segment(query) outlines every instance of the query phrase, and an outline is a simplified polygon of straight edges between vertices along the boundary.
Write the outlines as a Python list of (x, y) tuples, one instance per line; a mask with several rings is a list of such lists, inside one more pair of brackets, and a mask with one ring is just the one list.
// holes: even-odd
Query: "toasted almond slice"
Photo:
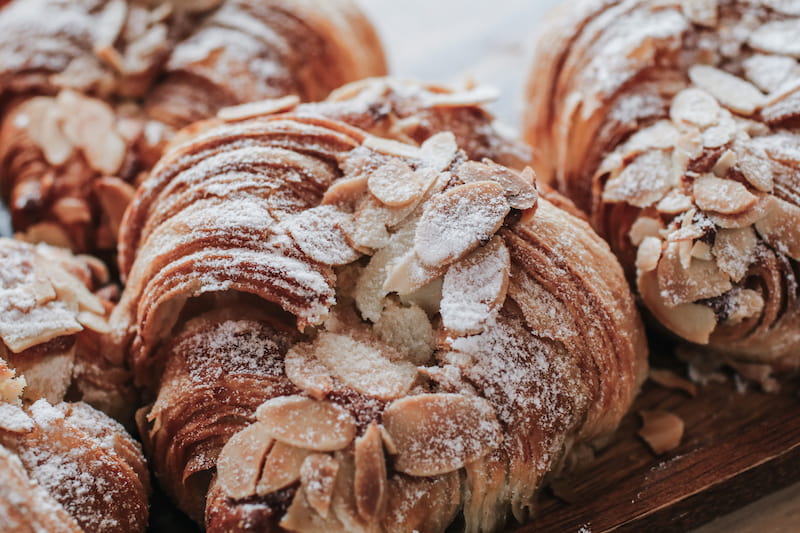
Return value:
[(79, 323), (86, 328), (95, 332), (105, 335), (111, 332), (111, 329), (106, 318), (90, 312), (83, 311), (78, 313), (76, 318)]
[[(36, 426), (33, 419), (19, 406), (3, 401), (0, 405), (0, 433), (4, 432), (8, 432), (16, 434), (22, 434), (30, 432), (34, 430)], [(15, 394), (14, 399), (19, 397)]]
[(388, 481), (381, 432), (377, 423), (372, 422), (363, 436), (356, 439), (354, 454), (355, 465), (354, 488), (356, 507), (360, 516), (368, 522), (373, 522), (381, 516), (386, 500), (386, 494)]
[(368, 184), (369, 191), (381, 202), (389, 206), (405, 206), (421, 198), (424, 193), (424, 183), (407, 163), (398, 159), (390, 159), (373, 171), (369, 173)]
[(434, 333), (433, 328), (426, 312), (419, 305), (412, 304), (408, 307), (389, 302), (374, 327), (374, 331), (378, 338), (394, 348), (413, 364), (419, 366), (427, 363), (433, 354), (434, 346)]
[(128, 4), (123, 0), (109, 0), (98, 15), (95, 28), (95, 48), (106, 46), (112, 46), (117, 39), (124, 26), (128, 12)]
[(639, 436), (643, 438), (653, 452), (660, 455), (678, 447), (683, 436), (684, 430), (684, 423), (682, 419), (674, 414), (663, 411), (639, 411), (644, 426), (638, 432)]
[(629, 231), (629, 237), (633, 246), (639, 246), (646, 237), (659, 237), (663, 226), (662, 222), (657, 219), (645, 216), (643, 216), (636, 219)]
[(116, 177), (103, 177), (94, 181), (92, 185), (102, 208), (108, 218), (112, 232), (115, 236), (118, 234), (125, 211), (135, 195), (135, 190), (133, 186)]
[(765, 201), (765, 216), (754, 223), (759, 234), (766, 242), (779, 251), (796, 260), (800, 260), (800, 208), (790, 203), (770, 195)]
[(301, 343), (294, 346), (287, 352), (284, 362), (286, 376), (296, 386), (317, 400), (322, 400), (333, 389), (334, 381), (329, 369), (314, 356), (314, 351), (310, 345)]
[(689, 20), (695, 24), (708, 27), (715, 27), (718, 22), (718, 0), (681, 0), (681, 7), (684, 14)]
[(676, 183), (671, 156), (662, 150), (653, 150), (639, 155), (616, 176), (609, 180), (604, 187), (602, 198), (604, 202), (625, 202), (637, 207), (646, 207), (655, 203), (662, 199)]
[(749, 80), (756, 85), (762, 90), (768, 93), (779, 89), (784, 82), (798, 72), (798, 64), (796, 60), (790, 57), (775, 55), (755, 54), (744, 60), (743, 64), (745, 73)]
[(661, 256), (662, 246), (661, 240), (656, 237), (649, 236), (644, 238), (637, 250), (636, 265), (637, 270), (644, 272), (649, 272), (656, 269)]
[(729, 169), (735, 165), (737, 160), (735, 152), (731, 150), (726, 150), (717, 161), (712, 169), (712, 173), (716, 176), (722, 178), (728, 173)]
[(766, 124), (771, 125), (779, 125), (784, 122), (788, 122), (799, 117), (800, 117), (800, 75), (789, 82), (785, 82), (784, 87), (778, 89), (775, 94), (769, 94), (769, 103), (761, 110), (761, 115)]
[(477, 250), (458, 263), (452, 265), (444, 277), (440, 310), (444, 327), (450, 331), (459, 335), (466, 335), (479, 333), (495, 311), (500, 308), (505, 300), (510, 270), (510, 255), (501, 236), (495, 236), (487, 245)]
[(748, 44), (757, 50), (770, 53), (795, 57), (800, 59), (800, 41), (797, 37), (800, 33), (800, 18), (790, 18), (783, 20), (778, 20), (759, 25), (755, 31), (751, 33), (748, 39)]
[(678, 93), (672, 101), (670, 109), (670, 117), (675, 123), (684, 124), (690, 124), (703, 128), (713, 125), (717, 122), (720, 112), (720, 107), (714, 97), (704, 90), (695, 88), (687, 88)]
[(750, 266), (754, 262), (758, 240), (756, 234), (751, 225), (743, 228), (718, 230), (712, 250), (713, 255), (720, 269), (729, 275), (733, 281), (737, 283), (743, 279)]
[(697, 388), (695, 384), (672, 371), (664, 369), (659, 369), (651, 368), (649, 372), (649, 379), (665, 388), (682, 390), (693, 397), (697, 395)]
[(276, 440), (271, 447), (263, 463), (263, 468), (259, 470), (255, 492), (258, 496), (263, 496), (286, 487), (300, 479), (302, 465), (306, 458), (312, 453), (308, 450), (292, 446)]
[(362, 250), (379, 249), (385, 247), (388, 243), (390, 235), (387, 229), (388, 215), (385, 208), (374, 198), (370, 197), (362, 201), (353, 218), (353, 223), (343, 228), (353, 247)]
[(638, 288), (643, 300), (648, 308), (660, 323), (677, 335), (691, 342), (702, 344), (708, 344), (711, 333), (716, 329), (717, 322), (716, 315), (712, 309), (704, 305), (689, 303), (672, 306), (667, 305), (662, 298), (655, 272), (646, 272), (640, 274), (638, 278)]
[(693, 243), (690, 253), (692, 258), (695, 258), (706, 261), (710, 261), (714, 258), (711, 252), (711, 246), (705, 242), (698, 240)]
[(80, 198), (70, 197), (63, 197), (56, 200), (51, 208), (53, 212), (59, 220), (61, 222), (68, 225), (73, 224), (83, 224), (91, 222), (92, 217), (90, 208), (86, 201)]
[(258, 482), (265, 456), (274, 443), (264, 424), (256, 423), (245, 428), (231, 437), (222, 449), (217, 462), (217, 479), (224, 493), (232, 499), (244, 499), (256, 495), (256, 483)]
[(435, 108), (438, 107), (466, 107), (481, 106), (495, 101), (499, 96), (499, 92), (496, 88), (483, 86), (479, 86), (470, 90), (465, 90), (442, 93), (425, 94), (425, 105)]
[[(51, 165), (58, 166), (62, 165), (70, 158), (74, 149), (73, 145), (63, 131), (60, 124), (62, 116), (61, 111), (55, 104), (54, 100), (49, 98), (45, 100), (34, 99), (38, 107), (42, 104), (43, 112), (31, 113), (31, 117), (36, 117), (31, 120), (28, 130), (31, 137), (41, 149), (46, 159)], [(29, 108), (26, 102), (25, 109)], [(46, 101), (48, 105), (43, 105)]]
[(764, 95), (755, 86), (744, 80), (717, 68), (706, 65), (693, 65), (689, 71), (689, 76), (692, 82), (709, 93), (723, 105), (735, 112), (748, 116), (752, 114), (765, 103)]
[(402, 296), (410, 295), (432, 283), (439, 278), (445, 273), (445, 268), (430, 267), (422, 263), (414, 250), (411, 250), (390, 265), (383, 287), (384, 294), (394, 292)]
[(105, 308), (98, 298), (90, 292), (86, 285), (80, 280), (57, 265), (49, 263), (45, 258), (37, 258), (36, 264), (48, 277), (59, 298), (64, 301), (73, 302), (78, 306), (80, 310), (87, 310), (101, 316), (105, 316)]
[(328, 517), (339, 466), (338, 461), (328, 454), (315, 453), (306, 457), (300, 469), (301, 486), (305, 492), (308, 503), (318, 514), (324, 518)]
[(417, 227), (414, 245), (414, 251), (422, 264), (431, 267), (443, 267), (460, 259), (479, 246), (481, 242), (486, 242), (498, 231), (510, 209), (501, 186), (494, 182), (477, 182), (455, 187), (435, 197), (428, 202)]
[(702, 143), (703, 147), (708, 148), (718, 148), (731, 142), (737, 134), (737, 124), (728, 111), (724, 109), (720, 111), (720, 116), (717, 124), (711, 126), (704, 130), (701, 135)]
[(765, 147), (765, 151), (770, 158), (780, 163), (794, 168), (800, 170), (800, 148), (797, 147), (800, 142), (800, 135), (788, 135), (776, 136), (776, 141)]
[(364, 173), (351, 177), (345, 177), (334, 181), (326, 191), (320, 205), (329, 205), (345, 203), (354, 203), (363, 196), (367, 189), (368, 174)]
[(456, 156), (458, 149), (454, 134), (448, 131), (444, 131), (436, 134), (427, 139), (420, 147), (420, 157), (427, 168), (431, 168), (437, 172), (442, 172), (450, 166)]
[(351, 414), (338, 405), (314, 400), (310, 398), (295, 395), (276, 398), (267, 401), (257, 409), (256, 416), (265, 426), (268, 433), (276, 440), (301, 448), (317, 451), (334, 451), (344, 448), (350, 444), (355, 436), (355, 422)]
[(421, 157), (420, 150), (418, 147), (396, 141), (370, 135), (366, 137), (362, 144), (365, 147), (380, 153), (387, 155), (407, 158), (412, 159), (418, 159)]
[(293, 216), (284, 223), (287, 231), (301, 250), (311, 259), (316, 262), (333, 266), (348, 264), (358, 259), (361, 254), (350, 246), (342, 229), (350, 221), (350, 215), (339, 210), (332, 206), (317, 206)]
[(684, 212), (688, 210), (692, 207), (692, 202), (691, 198), (676, 189), (672, 189), (657, 205), (656, 208), (660, 213), (669, 214), (676, 214)]
[(527, 178), (507, 168), (497, 164), (488, 159), (484, 159), (483, 162), (467, 161), (458, 167), (456, 174), (464, 183), (472, 183), (480, 181), (494, 181), (501, 185), (505, 192), (505, 196), (512, 208), (523, 210), (531, 208), (536, 204), (538, 196), (534, 183), (535, 177), (530, 167), (526, 167)]
[(415, 476), (434, 476), (457, 470), (466, 464), (482, 457), (498, 446), (502, 439), (502, 432), (490, 404), (481, 398), (457, 394), (421, 394), (400, 399), (389, 405), (383, 413), (383, 424), (397, 447), (398, 453), (395, 458), (395, 470)]
[(72, 143), (82, 149), (91, 167), (97, 171), (109, 175), (115, 175), (119, 170), (126, 154), (127, 146), (125, 142), (115, 129), (116, 116), (113, 109), (103, 100), (88, 97), (71, 90), (60, 91), (57, 102), (62, 114), (65, 118), (64, 131)]
[(748, 210), (754, 206), (757, 200), (756, 196), (749, 192), (745, 186), (738, 182), (717, 177), (707, 173), (695, 181), (693, 188), (694, 200), (698, 207), (707, 211), (713, 211), (724, 214), (738, 214)]
[(727, 294), (727, 307), (730, 311), (724, 322), (725, 325), (734, 325), (739, 323), (748, 318), (759, 315), (764, 308), (765, 303), (763, 298), (759, 292), (749, 289), (743, 289), (737, 287)]
[(745, 144), (741, 144), (737, 143), (735, 147), (738, 157), (736, 167), (753, 187), (762, 192), (772, 192), (774, 185), (774, 175), (771, 162), (766, 156), (765, 152), (760, 152)]
[(712, 261), (692, 260), (687, 268), (681, 261), (676, 243), (671, 243), (666, 249), (657, 269), (658, 283), (662, 297), (667, 305), (676, 306), (680, 304), (693, 302), (704, 299), (716, 297), (731, 289), (731, 283), (728, 275), (719, 269), (716, 263)]
[(224, 107), (217, 112), (217, 118), (229, 122), (234, 122), (262, 116), (270, 115), (290, 110), (297, 106), (300, 102), (300, 98), (295, 95), (290, 95), (279, 98), (270, 99), (246, 103), (234, 106)]
[(354, 340), (349, 336), (322, 331), (308, 349), (312, 354), (330, 370), (333, 375), (358, 392), (384, 400), (388, 400), (400, 397), (408, 393), (416, 379), (417, 371), (415, 365), (405, 361), (393, 362), (384, 355), (380, 346)]

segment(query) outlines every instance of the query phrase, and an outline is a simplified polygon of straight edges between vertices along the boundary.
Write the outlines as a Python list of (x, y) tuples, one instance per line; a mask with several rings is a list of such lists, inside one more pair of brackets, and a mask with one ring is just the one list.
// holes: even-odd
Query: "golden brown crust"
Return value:
[(662, 325), (686, 340), (703, 344), (731, 359), (772, 364), (777, 368), (798, 366), (800, 310), (794, 289), (800, 255), (796, 228), (800, 210), (796, 190), (800, 71), (792, 35), (800, 25), (797, 9), (785, 3), (726, 0), (701, 2), (657, 1), (590, 1), (556, 19), (543, 42), (529, 88), (527, 137), (535, 146), (544, 146), (549, 158), (540, 158), (537, 170), (587, 212), (594, 228), (609, 241), (648, 308)]
[[(305, 100), (318, 100), (346, 82), (386, 73), (381, 47), (372, 26), (350, 0), (320, 2), (305, 0), (229, 0), (208, 3), (176, 2), (153, 3), (142, 0), (107, 0), (65, 3), (49, 0), (11, 2), (0, 13), (0, 171), (3, 193), (8, 200), (16, 232), (31, 242), (43, 241), (81, 251), (110, 250), (114, 248), (122, 214), (133, 193), (133, 187), (159, 158), (167, 141), (179, 127), (214, 116), (221, 107), (294, 93)], [(47, 21), (39, 15), (48, 11)]]

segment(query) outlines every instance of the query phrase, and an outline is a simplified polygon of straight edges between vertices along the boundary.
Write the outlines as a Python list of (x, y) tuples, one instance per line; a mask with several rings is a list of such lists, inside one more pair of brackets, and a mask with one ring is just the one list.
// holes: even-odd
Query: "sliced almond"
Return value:
[(716, 68), (706, 65), (693, 65), (689, 71), (689, 76), (692, 82), (709, 93), (723, 105), (735, 112), (748, 116), (752, 114), (764, 104), (765, 99), (763, 94), (752, 84), (738, 77)]
[(495, 311), (500, 308), (505, 300), (510, 270), (510, 254), (501, 236), (495, 236), (487, 245), (477, 250), (461, 261), (451, 266), (444, 277), (440, 310), (444, 327), (455, 334), (464, 335), (479, 333)]
[(420, 147), (420, 157), (427, 167), (431, 168), (437, 172), (442, 172), (448, 168), (456, 156), (458, 149), (454, 134), (448, 131), (444, 131), (436, 134), (427, 139)]
[(234, 106), (221, 108), (217, 113), (217, 118), (229, 122), (234, 122), (262, 116), (270, 115), (290, 110), (297, 106), (300, 102), (299, 96), (294, 95), (290, 95), (280, 98), (270, 99), (246, 103)]
[(232, 499), (243, 499), (256, 495), (256, 485), (260, 476), (265, 457), (273, 442), (264, 424), (254, 423), (232, 436), (221, 450), (217, 463), (217, 480), (225, 494)]
[(430, 267), (422, 263), (414, 250), (411, 250), (395, 261), (389, 267), (383, 287), (383, 292), (386, 294), (394, 292), (402, 296), (409, 295), (432, 283), (443, 275), (445, 271), (445, 267)]
[(712, 261), (693, 260), (687, 268), (681, 263), (676, 244), (672, 242), (666, 249), (657, 269), (658, 283), (661, 292), (661, 296), (667, 305), (676, 306), (680, 304), (693, 302), (704, 299), (716, 297), (731, 289), (730, 278)]
[(126, 154), (127, 146), (125, 142), (115, 129), (116, 118), (113, 110), (105, 101), (88, 97), (74, 91), (66, 90), (59, 93), (57, 101), (63, 115), (66, 119), (64, 123), (64, 132), (73, 144), (82, 149), (91, 167), (102, 174), (115, 175), (119, 170)]
[(418, 224), (413, 249), (423, 265), (434, 267), (443, 267), (464, 257), (482, 243), (487, 241), (498, 231), (510, 209), (501, 186), (494, 182), (478, 182), (455, 187), (435, 197), (429, 201)]
[(716, 235), (712, 253), (720, 269), (729, 275), (733, 281), (737, 283), (743, 279), (755, 259), (758, 240), (755, 232), (751, 226), (733, 229), (719, 229)]
[(29, 119), (27, 128), (31, 137), (41, 149), (48, 163), (55, 166), (60, 166), (68, 160), (74, 151), (73, 145), (62, 129), (61, 124), (62, 114), (54, 99), (46, 97), (38, 97), (27, 101), (17, 113), (18, 117), (23, 116)]
[(762, 151), (761, 153), (746, 145), (741, 145), (737, 144), (736, 148), (738, 159), (736, 167), (744, 176), (750, 184), (758, 190), (764, 192), (772, 192), (774, 185), (774, 174), (772, 170), (772, 164)]
[(328, 454), (315, 453), (307, 456), (300, 469), (301, 486), (304, 491), (309, 504), (322, 518), (327, 518), (330, 510), (336, 478), (339, 468), (339, 462)]
[(87, 329), (104, 335), (111, 333), (111, 328), (105, 317), (90, 312), (82, 311), (77, 314), (76, 318), (79, 323)]
[(605, 202), (624, 202), (637, 207), (646, 207), (655, 203), (662, 199), (675, 184), (675, 176), (672, 171), (673, 166), (670, 155), (660, 150), (653, 150), (639, 155), (616, 176), (609, 180), (604, 187), (602, 198)]
[(721, 147), (731, 142), (737, 134), (737, 124), (727, 110), (721, 110), (718, 123), (709, 127), (702, 132), (701, 137), (703, 147), (708, 148), (716, 148)]
[(499, 93), (497, 89), (490, 87), (480, 86), (469, 90), (465, 90), (430, 94), (426, 94), (425, 104), (430, 107), (478, 107), (493, 102), (499, 97)]
[(649, 372), (649, 379), (654, 382), (663, 387), (671, 389), (683, 390), (692, 397), (696, 396), (697, 392), (697, 386), (690, 381), (669, 370), (651, 368)]
[(504, 189), (506, 198), (512, 208), (523, 210), (533, 207), (536, 203), (538, 195), (532, 179), (527, 179), (508, 168), (497, 164), (486, 158), (483, 162), (468, 161), (460, 165), (456, 171), (456, 176), (466, 183), (472, 183), (482, 181), (495, 181)]
[(389, 243), (390, 235), (387, 229), (388, 215), (385, 208), (376, 200), (370, 197), (361, 202), (354, 216), (352, 224), (348, 224), (343, 228), (353, 247), (362, 250), (379, 249), (384, 247)]
[(367, 189), (368, 174), (364, 173), (353, 177), (344, 177), (333, 182), (326, 191), (321, 202), (322, 205), (331, 205), (345, 203), (354, 203), (363, 196)]
[(112, 233), (116, 237), (119, 231), (125, 211), (135, 195), (135, 190), (133, 186), (116, 177), (103, 177), (93, 181), (92, 185), (95, 193), (97, 196), (101, 206), (109, 221)]
[(673, 306), (667, 305), (662, 298), (655, 272), (647, 272), (639, 275), (638, 282), (639, 291), (647, 307), (661, 324), (677, 335), (691, 342), (702, 344), (708, 344), (711, 333), (716, 329), (717, 322), (716, 315), (712, 309), (704, 305), (689, 303)]
[(408, 361), (417, 366), (426, 364), (433, 354), (434, 346), (434, 331), (427, 314), (422, 308), (414, 304), (403, 306), (390, 302), (386, 307), (374, 327), (374, 331), (380, 340), (388, 344), (404, 356)]
[(711, 250), (711, 246), (705, 242), (697, 240), (692, 246), (690, 253), (692, 258), (695, 258), (706, 261), (711, 261), (713, 257)]
[(743, 65), (745, 73), (749, 80), (756, 85), (762, 90), (768, 93), (777, 90), (788, 79), (798, 72), (798, 64), (796, 60), (790, 57), (775, 55), (755, 54), (744, 60)]
[(687, 88), (678, 93), (674, 98), (671, 104), (670, 111), (670, 117), (675, 123), (684, 124), (690, 124), (703, 128), (713, 125), (717, 122), (720, 112), (720, 108), (715, 98), (705, 91), (701, 89), (693, 88)]
[(681, 7), (684, 14), (689, 20), (695, 24), (708, 27), (716, 27), (718, 20), (718, 0), (681, 0)]
[(662, 243), (660, 239), (656, 237), (648, 236), (642, 241), (637, 250), (636, 263), (637, 270), (644, 272), (649, 272), (656, 269), (661, 256), (662, 247)]
[(302, 396), (286, 396), (268, 400), (257, 409), (256, 416), (264, 425), (268, 434), (276, 440), (301, 448), (317, 451), (334, 451), (344, 448), (350, 444), (355, 436), (356, 425), (353, 417), (343, 408), (331, 403), (318, 401)]
[(728, 315), (725, 320), (725, 325), (734, 325), (739, 323), (746, 319), (759, 315), (763, 311), (765, 303), (763, 298), (759, 292), (749, 289), (735, 288), (727, 294), (727, 307), (729, 311)]
[(800, 75), (791, 82), (793, 85), (785, 90), (779, 90), (777, 95), (770, 95), (770, 102), (761, 110), (761, 115), (766, 124), (771, 125), (779, 125), (782, 123), (797, 119), (800, 115)]
[(386, 502), (386, 494), (388, 481), (381, 432), (378, 425), (373, 421), (362, 437), (356, 439), (354, 455), (355, 463), (354, 489), (356, 507), (360, 516), (368, 522), (373, 522), (381, 516)]
[(400, 397), (408, 393), (416, 379), (417, 371), (414, 364), (403, 361), (393, 362), (385, 356), (379, 346), (358, 341), (346, 335), (327, 332), (321, 332), (312, 344), (306, 348), (313, 356), (327, 367), (334, 376), (353, 389), (364, 394), (384, 400), (388, 400)]
[(694, 200), (698, 207), (706, 211), (712, 211), (724, 214), (738, 214), (748, 210), (754, 206), (757, 200), (756, 196), (748, 191), (746, 187), (738, 182), (717, 177), (707, 173), (696, 180), (693, 187)]
[(671, 413), (663, 411), (640, 411), (639, 413), (644, 424), (638, 433), (645, 441), (655, 454), (659, 455), (677, 448), (680, 444), (684, 431), (684, 423), (681, 418)]
[(717, 161), (712, 169), (712, 173), (716, 176), (721, 178), (725, 177), (729, 170), (735, 165), (737, 160), (735, 152), (731, 150), (726, 150)]
[(293, 216), (284, 223), (286, 230), (300, 249), (312, 260), (326, 265), (337, 266), (350, 263), (358, 259), (362, 255), (348, 244), (343, 228), (350, 220), (350, 215), (339, 210), (332, 206), (317, 206)]
[(90, 207), (84, 199), (72, 197), (63, 197), (56, 200), (51, 208), (52, 212), (56, 215), (60, 222), (67, 225), (76, 224), (85, 224), (91, 222), (92, 218)]
[(765, 201), (765, 215), (755, 223), (755, 227), (761, 237), (770, 245), (782, 253), (796, 260), (800, 260), (800, 208), (790, 203), (770, 195)]
[(389, 206), (406, 206), (422, 197), (426, 183), (413, 170), (408, 164), (398, 159), (390, 159), (373, 171), (369, 173), (368, 184), (369, 191), (381, 202)]
[(669, 214), (676, 214), (684, 212), (688, 210), (692, 207), (692, 199), (678, 190), (673, 188), (657, 205), (656, 208), (660, 213)]
[(415, 476), (433, 476), (457, 470), (466, 464), (485, 455), (498, 446), (502, 439), (502, 432), (491, 406), (482, 398), (456, 394), (421, 394), (400, 399), (389, 405), (383, 413), (383, 424), (397, 447), (398, 453), (395, 457), (395, 470)]
[(415, 146), (396, 141), (374, 136), (367, 136), (361, 145), (382, 154), (413, 159), (418, 159), (421, 157), (419, 148)]
[(761, 24), (749, 35), (748, 44), (757, 50), (770, 53), (795, 57), (800, 59), (800, 42), (797, 37), (800, 33), (800, 18), (790, 18), (783, 20), (778, 20)]
[(334, 388), (334, 381), (329, 369), (314, 356), (314, 351), (311, 345), (301, 343), (292, 347), (285, 356), (284, 365), (286, 376), (293, 384), (317, 400), (322, 400)]
[(308, 450), (292, 446), (276, 440), (271, 447), (263, 463), (263, 468), (259, 470), (259, 475), (256, 487), (256, 493), (261, 497), (291, 485), (300, 478), (302, 465), (311, 452)]
[(643, 216), (636, 219), (629, 231), (629, 237), (633, 246), (639, 246), (646, 237), (658, 237), (660, 236), (663, 225), (659, 219)]

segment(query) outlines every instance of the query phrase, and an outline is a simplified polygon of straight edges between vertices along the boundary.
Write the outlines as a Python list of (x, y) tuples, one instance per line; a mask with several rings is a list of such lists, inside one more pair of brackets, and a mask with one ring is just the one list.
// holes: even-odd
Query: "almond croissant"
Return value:
[[(462, 113), (481, 124), (488, 119), (467, 96), (450, 93), (434, 106), (436, 91), (373, 80), (340, 92), (327, 102), (295, 106), (286, 100), (224, 110), (219, 120), (191, 127), (157, 165), (126, 212), (120, 239), (120, 268), (128, 283), (111, 320), (119, 354), (128, 356), (137, 380), (154, 398), (136, 417), (154, 470), (177, 503), (210, 531), (443, 531), (461, 515), (467, 531), (496, 531), (511, 515), (524, 521), (546, 475), (562, 466), (570, 452), (601, 442), (616, 428), (645, 375), (646, 349), (642, 328), (621, 269), (605, 243), (583, 222), (538, 197), (531, 170), (517, 172), (487, 159), (471, 161), (450, 132), (413, 135), (414, 113), (430, 113), (446, 124)], [(495, 134), (471, 139), (462, 127), (465, 145), (483, 155), (513, 153), (515, 147)], [(404, 143), (371, 134), (353, 124), (408, 141)], [(384, 106), (362, 105), (386, 98)], [(475, 131), (492, 132), (488, 123)]]
[(592, 224), (607, 239), (638, 288), (645, 305), (660, 323), (683, 339), (708, 346), (729, 358), (791, 368), (800, 365), (800, 303), (797, 292), (800, 252), (800, 149), (800, 48), (800, 11), (796, 3), (765, 0), (708, 0), (693, 2), (645, 0), (590, 0), (556, 18), (544, 37), (530, 82), (527, 138), (542, 150), (536, 168), (542, 178), (552, 181), (589, 214)]
[(321, 99), (342, 83), (386, 72), (381, 47), (371, 26), (350, 0), (215, 0), (203, 2), (131, 0), (16, 0), (0, 8), (0, 184), (11, 209), (15, 230), (31, 241), (43, 241), (80, 251), (113, 249), (122, 214), (133, 193), (135, 184), (154, 165), (175, 129), (215, 114), (220, 107), (293, 93), (303, 99)]

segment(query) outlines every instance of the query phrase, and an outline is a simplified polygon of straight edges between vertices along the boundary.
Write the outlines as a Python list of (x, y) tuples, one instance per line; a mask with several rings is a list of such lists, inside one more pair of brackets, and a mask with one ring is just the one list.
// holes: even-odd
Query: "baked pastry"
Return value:
[[(153, 402), (137, 414), (146, 451), (163, 486), (186, 512), (210, 531), (411, 531), (443, 531), (461, 514), (467, 531), (495, 531), (511, 516), (525, 520), (546, 474), (559, 469), (572, 454), (602, 441), (614, 430), (646, 374), (646, 346), (642, 328), (621, 269), (605, 243), (585, 223), (538, 197), (530, 170), (516, 172), (489, 160), (473, 161), (457, 147), (454, 134), (430, 132), (427, 139), (407, 135), (404, 143), (372, 135), (353, 123), (385, 134), (404, 98), (383, 107), (389, 117), (374, 121), (375, 106), (360, 106), (372, 93), (352, 87), (327, 103), (300, 105), (282, 100), (225, 110), (222, 119), (191, 127), (157, 165), (127, 210), (120, 235), (120, 270), (128, 281), (111, 323), (119, 352), (128, 354), (137, 381), (151, 391)], [(365, 84), (397, 96), (399, 89), (380, 79)], [(450, 104), (431, 110), (444, 115), (475, 104)]]
[(137, 183), (158, 159), (174, 130), (197, 120), (214, 116), (219, 107), (290, 94), (316, 101), (346, 82), (386, 72), (382, 51), (372, 27), (350, 0), (308, 2), (303, 0), (216, 0), (198, 2), (133, 0), (15, 0), (0, 10), (0, 185), (11, 209), (15, 230), (32, 242), (44, 241), (78, 251), (112, 250), (121, 217)]
[(552, 182), (587, 212), (596, 231), (606, 237), (636, 286), (645, 305), (660, 323), (683, 339), (707, 346), (728, 360), (766, 363), (776, 368), (796, 368), (800, 362), (800, 305), (796, 290), (800, 244), (800, 198), (798, 194), (800, 123), (800, 70), (797, 38), (800, 33), (800, 10), (796, 2), (737, 0), (691, 2), (643, 0), (619, 1), (585, 1), (556, 17), (544, 35), (530, 82), (526, 132), (528, 140), (541, 149), (536, 165), (539, 176)]

